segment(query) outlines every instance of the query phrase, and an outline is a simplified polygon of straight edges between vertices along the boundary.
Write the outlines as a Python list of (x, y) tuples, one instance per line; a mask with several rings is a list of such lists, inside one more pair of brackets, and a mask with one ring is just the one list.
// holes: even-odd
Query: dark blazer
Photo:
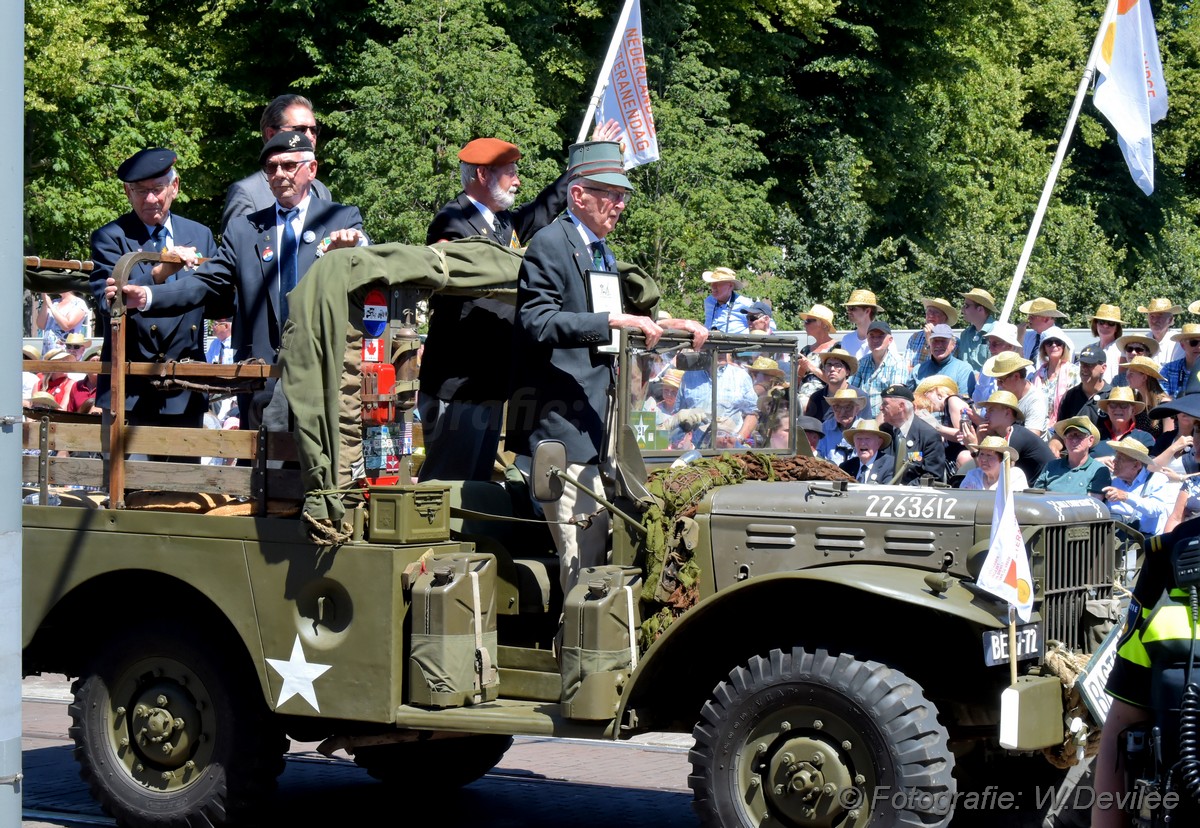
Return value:
[[(614, 380), (614, 355), (596, 352), (595, 346), (609, 342), (608, 314), (590, 312), (584, 272), (592, 268), (592, 257), (573, 221), (566, 214), (536, 234), (528, 247), (520, 270), (512, 354), (513, 389), (508, 402), (506, 448), (520, 454), (529, 454), (542, 439), (562, 439), (570, 463), (592, 464), (598, 462), (604, 442), (609, 390)], [(654, 308), (631, 308), (626, 298), (627, 311), (651, 314)]]
[[(869, 473), (869, 480), (864, 482), (883, 484), (889, 484), (894, 473), (894, 457), (885, 449), (881, 449), (877, 455)], [(840, 464), (840, 468), (856, 479), (861, 466), (861, 460), (856, 456)]]
[[(176, 312), (181, 308), (206, 307), (211, 317), (234, 315), (231, 338), (235, 361), (256, 357), (273, 364), (279, 348), (281, 333), (278, 286), (278, 245), (275, 232), (277, 217), (276, 206), (233, 219), (223, 236), (222, 243), (215, 257), (201, 266), (192, 277), (154, 288), (149, 316)], [(313, 199), (309, 203), (299, 245), (299, 274), (301, 279), (315, 261), (317, 244), (329, 233), (337, 229), (362, 228), (362, 218), (358, 207)]]
[[(127, 314), (125, 324), (125, 344), (127, 359), (140, 362), (159, 362), (184, 359), (203, 360), (204, 308), (176, 310), (173, 314), (148, 318), (136, 312)], [(90, 276), (90, 285), (99, 309), (97, 323), (103, 334), (102, 361), (110, 361), (112, 348), (110, 320), (107, 301), (103, 297), (106, 282), (121, 255), (142, 250), (149, 239), (149, 231), (132, 210), (95, 231), (91, 237), (91, 258), (95, 266)], [(206, 402), (202, 394), (182, 390), (163, 393), (152, 388), (149, 377), (129, 377), (126, 386), (126, 411), (145, 416), (191, 414), (204, 409)], [(181, 247), (194, 246), (201, 256), (212, 257), (217, 251), (212, 232), (201, 224), (171, 212), (172, 244)], [(110, 402), (111, 384), (108, 374), (97, 377), (97, 407), (107, 408)], [(130, 284), (151, 285), (150, 265), (136, 267), (130, 274)], [(192, 278), (185, 270), (171, 278), (176, 281)]]
[[(261, 170), (233, 183), (228, 189), (221, 219), (221, 231), (223, 235), (232, 219), (274, 206), (276, 199), (271, 190), (265, 173)], [(312, 180), (311, 194), (314, 198), (332, 202), (332, 196), (327, 186), (318, 180)]]
[(928, 474), (936, 481), (945, 481), (947, 476), (947, 465), (944, 442), (937, 431), (918, 416), (914, 416), (906, 440), (900, 440), (894, 427), (886, 423), (881, 426), (881, 430), (892, 435), (892, 445), (884, 451), (890, 453), (897, 469), (904, 464), (906, 457), (910, 460), (898, 483), (907, 485), (915, 482), (922, 476)]
[[(499, 361), (487, 361), (485, 370), (480, 370), (480, 358), (512, 339), (514, 305), (501, 299), (459, 297), (434, 294), (430, 301), (431, 313), (420, 374), (420, 392), (446, 400), (473, 402), (498, 401), (506, 398), (509, 388), (507, 354)], [(522, 246), (563, 211), (567, 202), (567, 184), (565, 174), (544, 190), (531, 202), (514, 211), (504, 211), (497, 216), (509, 226), (500, 239), (465, 193), (461, 193), (439, 211), (428, 228), (426, 244), (481, 235), (505, 246)]]

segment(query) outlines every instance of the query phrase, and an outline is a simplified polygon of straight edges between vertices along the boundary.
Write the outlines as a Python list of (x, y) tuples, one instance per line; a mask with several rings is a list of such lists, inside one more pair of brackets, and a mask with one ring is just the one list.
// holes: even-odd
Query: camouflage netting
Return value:
[(698, 504), (708, 492), (717, 487), (752, 480), (774, 481), (839, 480), (852, 481), (851, 477), (835, 465), (820, 458), (799, 456), (785, 457), (752, 452), (743, 454), (726, 454), (719, 458), (702, 459), (680, 468), (668, 468), (652, 473), (646, 487), (656, 501), (643, 514), (642, 524), (647, 533), (645, 540), (645, 580), (641, 598), (643, 622), (640, 629), (639, 645), (644, 652), (679, 617), (698, 601), (700, 569), (693, 556), (699, 537), (699, 527), (693, 518)]

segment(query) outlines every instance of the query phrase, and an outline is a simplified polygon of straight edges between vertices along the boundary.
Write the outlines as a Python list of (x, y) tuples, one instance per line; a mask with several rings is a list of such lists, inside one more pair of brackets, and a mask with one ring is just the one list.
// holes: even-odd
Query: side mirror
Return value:
[(567, 463), (565, 447), (561, 440), (544, 440), (535, 447), (532, 458), (531, 484), (534, 498), (541, 503), (555, 502), (562, 497), (564, 484), (558, 473), (566, 469)]

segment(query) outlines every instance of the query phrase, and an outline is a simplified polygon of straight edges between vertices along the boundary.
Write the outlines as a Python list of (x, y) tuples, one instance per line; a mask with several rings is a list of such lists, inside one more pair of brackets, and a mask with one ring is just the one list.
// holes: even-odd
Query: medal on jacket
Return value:
[(262, 259), (264, 262), (268, 262), (272, 261), (274, 257), (274, 253), (270, 246), (264, 248), (262, 255)]
[(315, 233), (311, 230), (305, 230), (302, 235), (302, 239), (304, 243), (309, 244), (313, 243), (316, 239)]

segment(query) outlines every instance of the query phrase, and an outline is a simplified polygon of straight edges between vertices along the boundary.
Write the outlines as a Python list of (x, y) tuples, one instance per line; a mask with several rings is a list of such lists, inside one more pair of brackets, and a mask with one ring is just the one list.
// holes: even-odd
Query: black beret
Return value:
[(912, 389), (905, 385), (899, 384), (894, 384), (884, 389), (880, 394), (881, 398), (901, 398), (910, 401), (914, 401), (914, 394)]
[(124, 161), (117, 169), (117, 178), (124, 182), (134, 182), (158, 177), (164, 174), (176, 163), (177, 157), (176, 153), (169, 149), (161, 148), (147, 148), (136, 153)]
[(275, 134), (264, 146), (260, 154), (259, 161), (260, 165), (265, 163), (268, 158), (277, 153), (310, 151), (315, 152), (314, 146), (305, 132), (282, 131)]

